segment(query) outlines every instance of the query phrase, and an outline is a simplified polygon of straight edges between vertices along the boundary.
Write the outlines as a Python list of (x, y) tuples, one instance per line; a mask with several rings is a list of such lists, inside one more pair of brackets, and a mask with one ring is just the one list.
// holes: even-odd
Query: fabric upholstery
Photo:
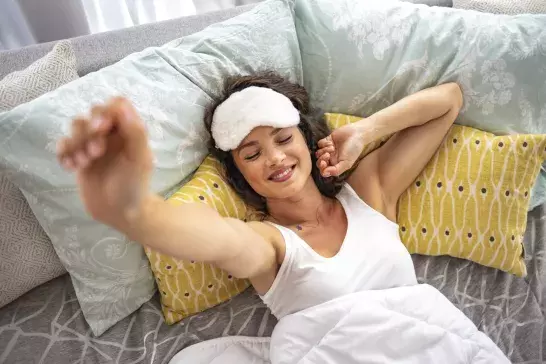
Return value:
[[(12, 301), (29, 290), (66, 272), (57, 255), (50, 240), (41, 227), (32, 212), (19, 188), (8, 179), (5, 171), (0, 170), (0, 307)], [(56, 44), (50, 53), (35, 62), (25, 70), (15, 72), (6, 76), (0, 83), (0, 111), (7, 110), (20, 104), (31, 100), (62, 85), (78, 78), (76, 70), (76, 61), (74, 52), (69, 41), (61, 41)]]
[(422, 4), (430, 6), (453, 7), (452, 6), (454, 1), (450, 0), (401, 0), (403, 1), (410, 2), (416, 4)]
[(8, 110), (20, 104), (30, 101), (71, 81), (78, 78), (76, 67), (76, 57), (73, 49), (69, 41), (61, 41), (55, 45), (51, 52), (35, 62), (23, 71), (16, 71), (5, 76), (0, 82), (0, 112)]
[(546, 1), (542, 0), (516, 0), (518, 1), (510, 0), (453, 0), (453, 8), (479, 11), (488, 13), (512, 15), (529, 13), (540, 14), (546, 13)]
[[(74, 38), (70, 40), (77, 58), (78, 75), (82, 76), (112, 64), (132, 53), (141, 51), (147, 47), (160, 46), (172, 40), (189, 35), (202, 30), (212, 24), (224, 21), (252, 9), (255, 4), (233, 8), (223, 11), (208, 13), (196, 16), (191, 16), (112, 31)], [(51, 50), (55, 43), (51, 42), (27, 47), (22, 49), (0, 52), (0, 78), (11, 72), (22, 69)]]

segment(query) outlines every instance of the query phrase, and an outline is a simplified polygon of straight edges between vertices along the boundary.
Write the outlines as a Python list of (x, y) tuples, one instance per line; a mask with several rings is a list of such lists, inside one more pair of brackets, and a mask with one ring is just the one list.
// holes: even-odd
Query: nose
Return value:
[(267, 162), (269, 167), (273, 167), (278, 165), (282, 163), (286, 157), (285, 153), (282, 150), (278, 148), (273, 147), (268, 149), (267, 154)]

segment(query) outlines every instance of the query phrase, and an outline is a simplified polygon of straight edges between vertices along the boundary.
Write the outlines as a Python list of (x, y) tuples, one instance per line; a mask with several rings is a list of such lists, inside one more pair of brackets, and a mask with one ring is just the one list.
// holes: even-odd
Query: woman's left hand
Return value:
[(362, 131), (356, 123), (343, 126), (335, 130), (327, 137), (318, 142), (318, 149), (316, 153), (317, 161), (317, 166), (324, 177), (338, 176), (350, 169), (360, 157), (366, 142)]

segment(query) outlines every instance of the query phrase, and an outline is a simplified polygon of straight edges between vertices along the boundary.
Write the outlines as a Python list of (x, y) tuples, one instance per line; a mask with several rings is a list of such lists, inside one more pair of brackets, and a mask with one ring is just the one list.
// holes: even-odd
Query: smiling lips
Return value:
[(276, 182), (284, 182), (291, 178), (292, 175), (294, 170), (295, 166), (281, 168), (270, 175), (269, 180)]

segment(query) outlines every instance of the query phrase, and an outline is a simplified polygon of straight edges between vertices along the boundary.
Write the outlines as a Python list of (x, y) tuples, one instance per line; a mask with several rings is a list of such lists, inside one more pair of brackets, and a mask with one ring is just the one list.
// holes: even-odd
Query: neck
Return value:
[(267, 199), (268, 213), (274, 221), (285, 226), (309, 223), (316, 223), (324, 213), (329, 211), (332, 204), (332, 200), (322, 195), (311, 177), (309, 178), (303, 189), (296, 196), (284, 199)]

